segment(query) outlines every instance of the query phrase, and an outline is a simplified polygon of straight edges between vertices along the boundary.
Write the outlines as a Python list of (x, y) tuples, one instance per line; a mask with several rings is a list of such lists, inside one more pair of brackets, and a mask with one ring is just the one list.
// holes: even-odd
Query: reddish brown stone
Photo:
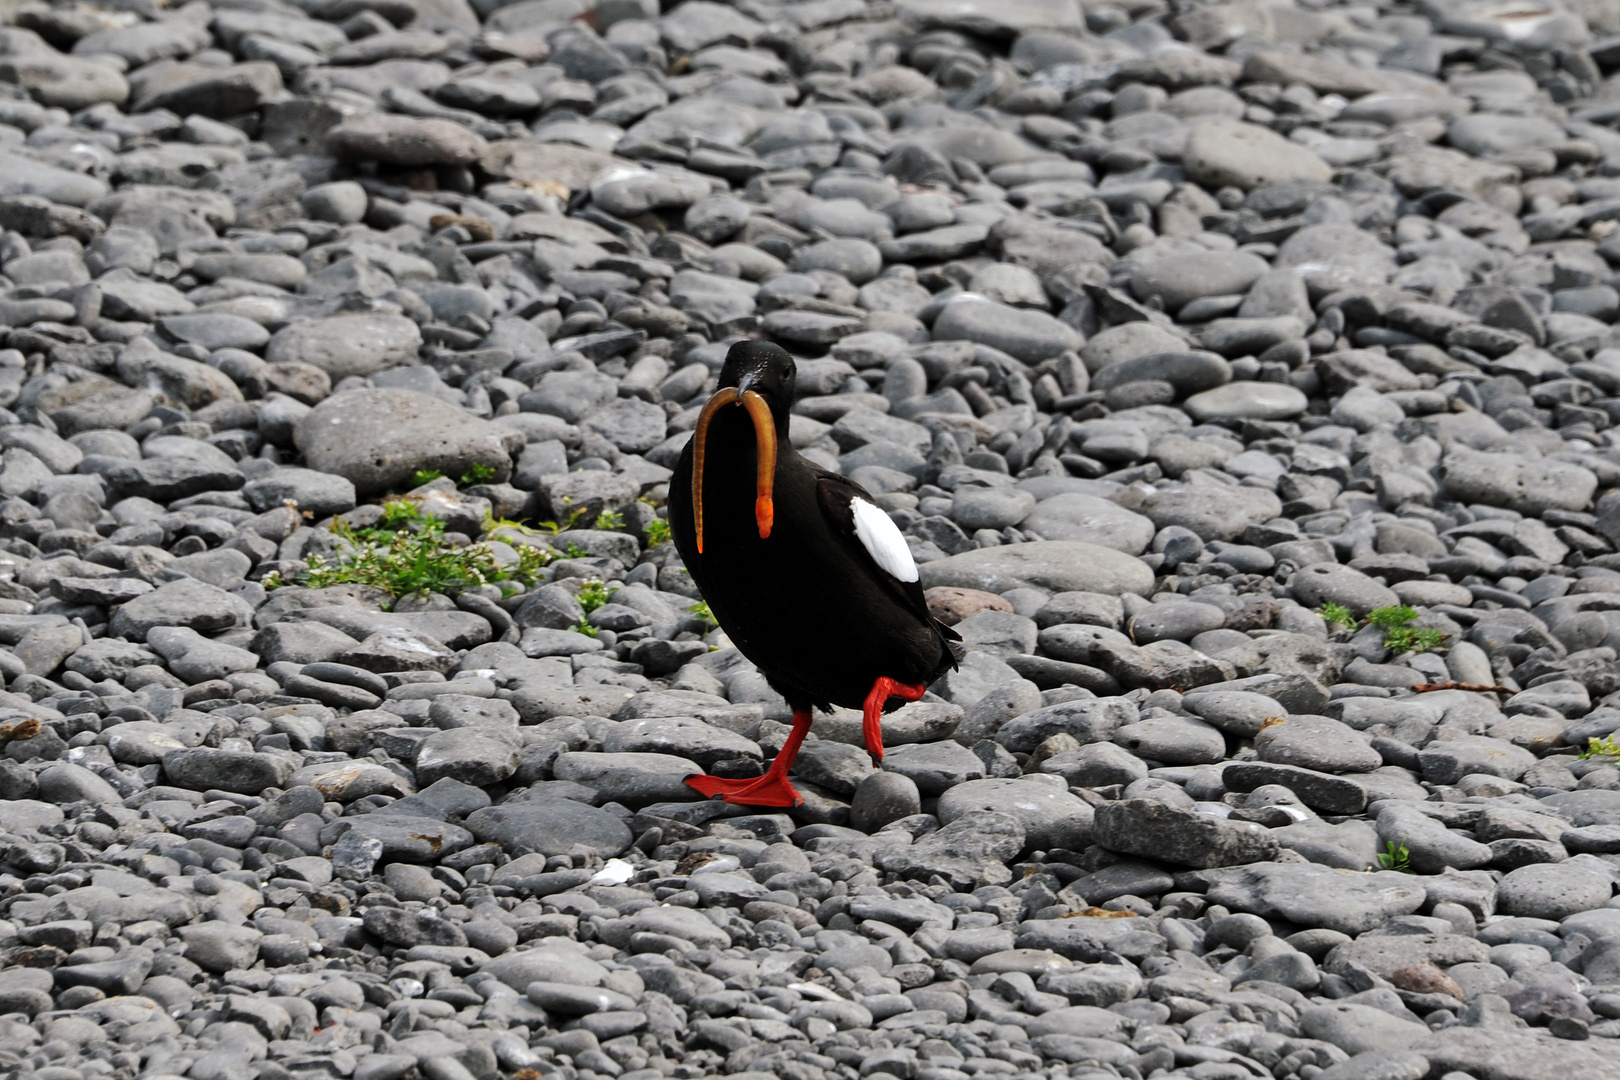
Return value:
[(936, 586), (925, 591), (925, 597), (930, 613), (941, 622), (947, 625), (953, 625), (980, 611), (987, 610), (1010, 612), (1014, 609), (1009, 602), (995, 594), (973, 589), (949, 586)]
[(1390, 980), (1398, 988), (1412, 993), (1429, 994), (1443, 994), (1460, 1000), (1464, 1000), (1464, 993), (1458, 984), (1434, 964), (1421, 963), (1398, 969), (1392, 973)]

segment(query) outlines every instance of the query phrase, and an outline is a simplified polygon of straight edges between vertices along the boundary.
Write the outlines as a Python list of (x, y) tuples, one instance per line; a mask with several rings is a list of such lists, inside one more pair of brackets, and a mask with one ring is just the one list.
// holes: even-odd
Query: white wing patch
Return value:
[(919, 577), (916, 565), (903, 535), (887, 514), (878, 507), (859, 498), (853, 498), (851, 504), (854, 524), (857, 537), (878, 566), (902, 582), (916, 582)]

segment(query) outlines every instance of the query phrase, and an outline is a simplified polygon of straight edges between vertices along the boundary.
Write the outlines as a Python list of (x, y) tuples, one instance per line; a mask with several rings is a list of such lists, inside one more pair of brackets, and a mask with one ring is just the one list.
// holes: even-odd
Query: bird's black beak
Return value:
[(777, 450), (777, 438), (774, 421), (768, 404), (759, 393), (749, 388), (756, 377), (751, 373), (743, 376), (738, 386), (721, 388), (708, 401), (700, 414), (693, 436), (692, 495), (697, 551), (703, 553), (703, 526), (704, 508), (702, 490), (708, 429), (720, 409), (731, 404), (741, 404), (748, 413), (755, 429), (757, 456), (757, 470), (755, 516), (760, 538), (767, 539), (770, 535), (774, 518), (773, 484)]

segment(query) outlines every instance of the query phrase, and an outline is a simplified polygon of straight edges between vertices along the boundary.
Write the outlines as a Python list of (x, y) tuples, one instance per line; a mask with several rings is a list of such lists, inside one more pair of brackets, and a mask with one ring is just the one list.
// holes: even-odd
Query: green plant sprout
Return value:
[(582, 584), (577, 597), (583, 611), (588, 614), (598, 609), (610, 601), (612, 594), (617, 591), (617, 587), (608, 587), (601, 580), (593, 579), (587, 579)]
[(718, 627), (718, 623), (706, 601), (699, 601), (688, 608), (698, 622)]
[(595, 639), (598, 635), (598, 629), (590, 625), (586, 619), (581, 618), (577, 624), (571, 629), (576, 632)]
[(1376, 860), (1380, 869), (1410, 874), (1415, 873), (1409, 862), (1410, 852), (1408, 847), (1404, 841), (1398, 843), (1392, 840), (1386, 843), (1386, 850), (1377, 854)]
[(486, 483), (494, 479), (497, 473), (493, 466), (483, 463), (475, 463), (464, 473), (459, 482), (459, 486), (466, 487)]
[(654, 547), (670, 541), (672, 535), (670, 526), (667, 520), (661, 519), (654, 519), (647, 527), (645, 532), (647, 547)]
[(614, 530), (623, 528), (625, 522), (622, 514), (612, 511), (603, 511), (596, 519), (593, 527), (598, 530)]
[(1395, 605), (1373, 610), (1368, 615), (1368, 624), (1380, 627), (1385, 632), (1384, 646), (1394, 654), (1426, 652), (1441, 647), (1447, 638), (1442, 631), (1431, 628), (1412, 627), (1408, 625), (1419, 616), (1416, 610), (1406, 605)]
[(1367, 623), (1389, 630), (1403, 627), (1416, 618), (1418, 613), (1414, 608), (1404, 605), (1393, 605), (1372, 610), (1367, 617)]
[(564, 498), (564, 505), (570, 507), (566, 521), (560, 523), (556, 521), (543, 521), (538, 523), (539, 528), (555, 537), (559, 532), (575, 528), (580, 520), (588, 513), (588, 507), (572, 508), (570, 499)]
[(1317, 614), (1321, 616), (1329, 626), (1340, 625), (1349, 628), (1355, 626), (1355, 619), (1353, 613), (1345, 606), (1329, 603), (1325, 603), (1317, 609)]
[(266, 576), (262, 583), (267, 590), (294, 584), (317, 588), (343, 584), (374, 586), (394, 598), (411, 594), (444, 592), (489, 584), (533, 583), (552, 556), (541, 549), (527, 546), (517, 549), (518, 561), (514, 567), (500, 567), (489, 549), (477, 545), (453, 546), (446, 538), (443, 522), (405, 500), (397, 500), (385, 505), (382, 521), (393, 527), (355, 528), (345, 521), (335, 518), (329, 529), (339, 543), (332, 559), (311, 555), (306, 570), (291, 581), (274, 572)]
[(542, 530), (531, 527), (513, 519), (505, 518), (496, 518), (487, 512), (483, 522), (483, 530), (486, 534), (509, 529), (524, 535), (535, 536), (541, 535)]
[(1620, 759), (1620, 740), (1613, 734), (1607, 736), (1589, 738), (1587, 748), (1578, 754), (1581, 759), (1601, 758)]
[[(1447, 635), (1437, 629), (1409, 626), (1419, 615), (1413, 607), (1402, 605), (1392, 605), (1370, 611), (1361, 625), (1378, 627), (1384, 631), (1383, 645), (1393, 654), (1428, 652), (1444, 646)], [(1338, 604), (1326, 603), (1317, 608), (1317, 613), (1331, 626), (1339, 625), (1351, 628), (1356, 627), (1356, 620), (1348, 608)]]
[(442, 479), (444, 475), (442, 471), (434, 469), (420, 469), (413, 473), (410, 482), (410, 487), (414, 488), (423, 486), (437, 480)]
[(379, 524), (387, 528), (403, 528), (419, 522), (423, 516), (421, 509), (417, 504), (407, 499), (395, 499), (383, 503)]

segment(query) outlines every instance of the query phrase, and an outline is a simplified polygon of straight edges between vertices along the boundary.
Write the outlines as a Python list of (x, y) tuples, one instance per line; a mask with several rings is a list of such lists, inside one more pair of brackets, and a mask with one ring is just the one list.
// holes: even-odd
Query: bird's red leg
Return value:
[(884, 754), (881, 720), (885, 705), (891, 696), (913, 701), (920, 699), (926, 691), (925, 684), (903, 684), (887, 677), (878, 677), (864, 703), (863, 716), (863, 729), (866, 746), (874, 765), (880, 765)]
[(744, 805), (789, 807), (801, 804), (802, 798), (786, 778), (810, 728), (812, 720), (810, 710), (794, 712), (792, 730), (783, 746), (764, 775), (754, 778), (736, 780), (704, 775), (689, 777), (685, 783), (709, 798), (718, 797), (727, 802)]

